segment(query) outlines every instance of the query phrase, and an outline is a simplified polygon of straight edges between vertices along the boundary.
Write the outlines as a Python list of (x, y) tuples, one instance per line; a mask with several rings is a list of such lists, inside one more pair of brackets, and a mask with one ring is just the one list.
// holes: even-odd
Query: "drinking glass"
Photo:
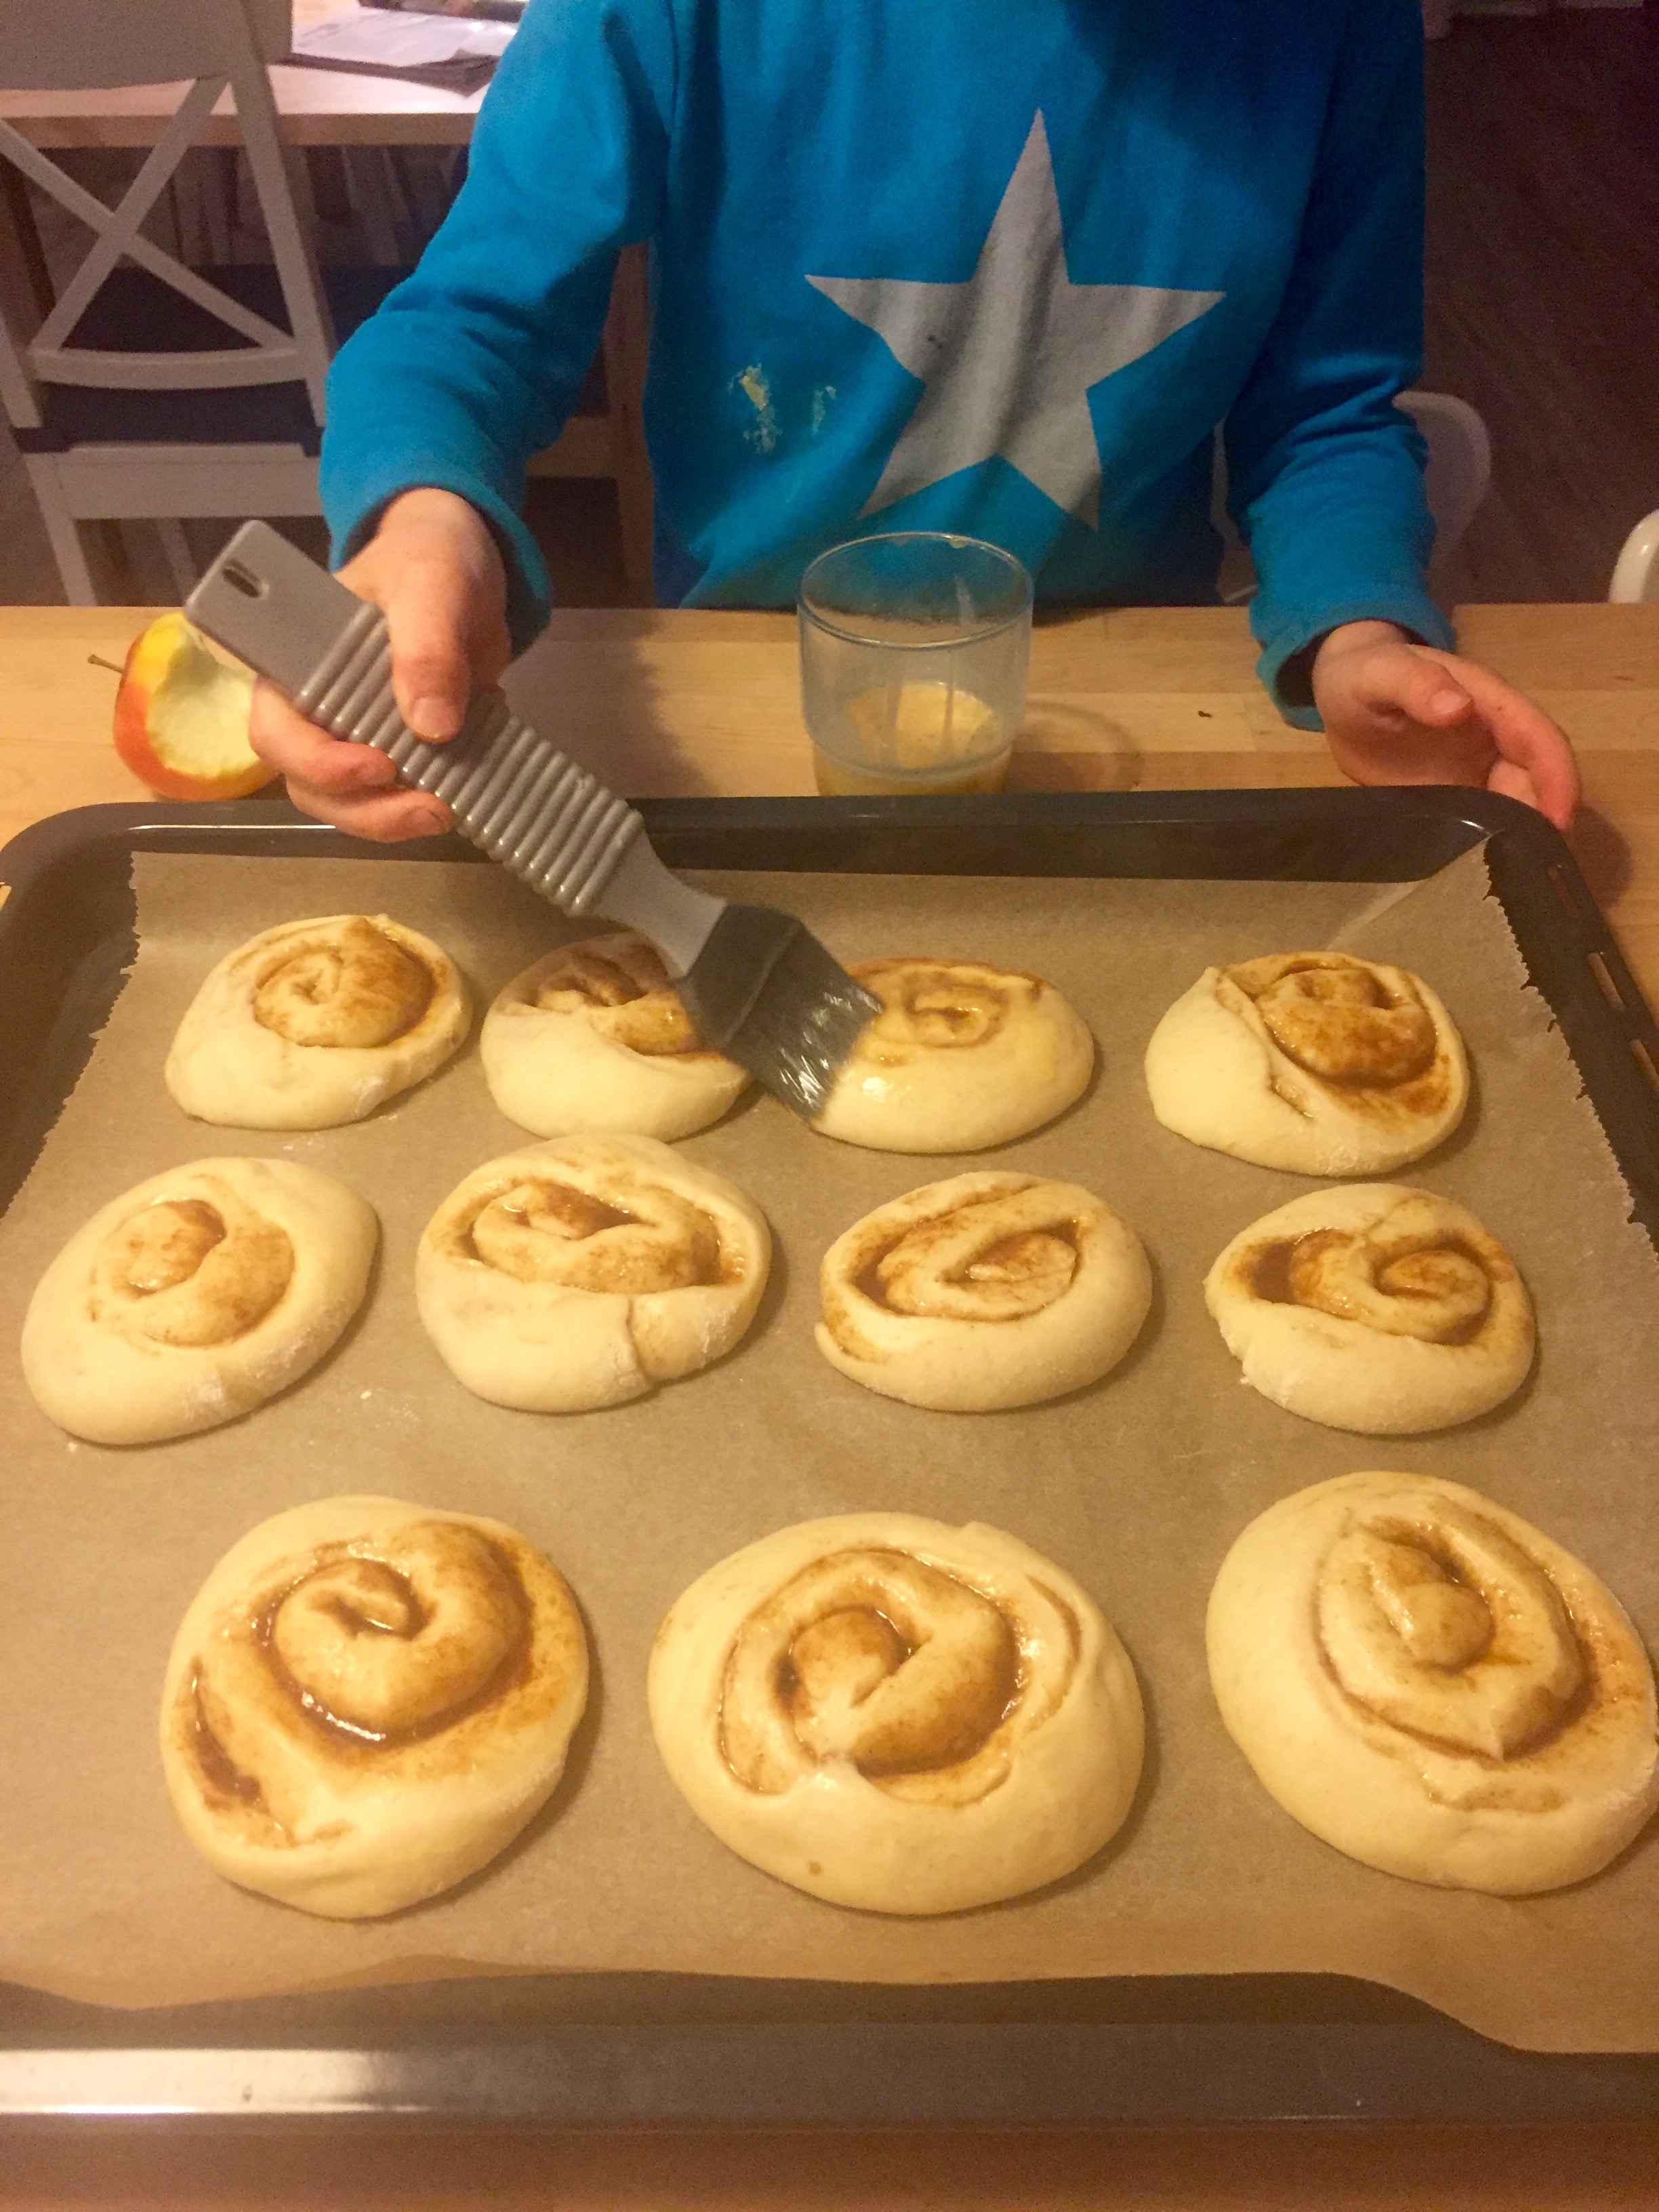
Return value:
[(817, 787), (823, 793), (901, 794), (988, 792), (1000, 788), (1024, 712), (1031, 623), (1032, 580), (1018, 559), (988, 542), (947, 533), (904, 532), (869, 537), (834, 547), (815, 560), (803, 576), (799, 605), (804, 712), (813, 744)]

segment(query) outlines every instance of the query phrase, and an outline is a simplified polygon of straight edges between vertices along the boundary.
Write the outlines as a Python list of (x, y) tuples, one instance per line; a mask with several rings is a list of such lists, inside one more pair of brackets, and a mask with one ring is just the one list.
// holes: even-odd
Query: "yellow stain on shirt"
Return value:
[(755, 409), (757, 420), (744, 434), (748, 442), (762, 454), (770, 454), (779, 443), (780, 431), (769, 380), (759, 363), (746, 368), (734, 380)]

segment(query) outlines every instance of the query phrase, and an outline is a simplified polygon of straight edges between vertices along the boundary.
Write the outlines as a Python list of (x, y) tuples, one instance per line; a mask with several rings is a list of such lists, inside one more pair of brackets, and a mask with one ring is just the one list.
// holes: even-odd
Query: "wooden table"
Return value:
[[(1163, 2130), (1022, 2136), (380, 2137), (220, 2142), (191, 2138), (9, 2144), (0, 2195), (3, 2212), (116, 2206), (179, 2212), (1626, 2212), (1659, 2204), (1659, 2124), (1623, 2130)], [(791, 793), (811, 787), (791, 618), (773, 614), (571, 612), (561, 615), (511, 678), (515, 702), (607, 778), (635, 793)], [(1086, 613), (1040, 625), (1034, 644), (1030, 711), (1013, 780), (1022, 788), (1079, 790), (1293, 785), (1337, 781), (1321, 740), (1285, 728), (1256, 685), (1244, 616), (1231, 610)], [(1659, 1000), (1659, 606), (1467, 609), (1460, 623), (1467, 647), (1544, 701), (1578, 743), (1589, 798), (1576, 843), (1650, 997)], [(62, 807), (144, 796), (109, 749), (113, 677), (87, 663), (89, 652), (118, 661), (148, 612), (132, 609), (0, 609), (0, 839)]]

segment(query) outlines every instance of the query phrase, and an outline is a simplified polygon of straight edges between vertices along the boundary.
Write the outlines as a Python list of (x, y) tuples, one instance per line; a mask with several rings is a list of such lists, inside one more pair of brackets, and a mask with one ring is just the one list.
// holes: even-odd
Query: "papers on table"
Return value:
[(407, 76), (459, 90), (475, 91), (488, 79), (515, 31), (513, 24), (361, 7), (296, 31), (290, 60), (307, 65)]

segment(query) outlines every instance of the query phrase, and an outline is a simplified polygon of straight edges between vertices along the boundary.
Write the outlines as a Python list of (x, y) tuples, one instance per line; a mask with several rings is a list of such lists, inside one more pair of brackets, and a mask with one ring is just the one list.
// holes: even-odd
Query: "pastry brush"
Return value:
[(479, 694), (456, 738), (439, 744), (420, 739), (402, 720), (393, 696), (385, 617), (261, 521), (243, 525), (191, 594), (184, 611), (204, 633), (275, 684), (303, 715), (338, 738), (374, 746), (392, 762), (402, 781), (444, 799), (461, 834), (569, 916), (600, 915), (636, 928), (659, 947), (703, 1041), (734, 1059), (804, 1119), (814, 1119), (860, 1032), (881, 1010), (880, 1001), (853, 980), (796, 918), (772, 908), (730, 903), (691, 886), (665, 867), (647, 839), (640, 814), (514, 715), (498, 693)]

